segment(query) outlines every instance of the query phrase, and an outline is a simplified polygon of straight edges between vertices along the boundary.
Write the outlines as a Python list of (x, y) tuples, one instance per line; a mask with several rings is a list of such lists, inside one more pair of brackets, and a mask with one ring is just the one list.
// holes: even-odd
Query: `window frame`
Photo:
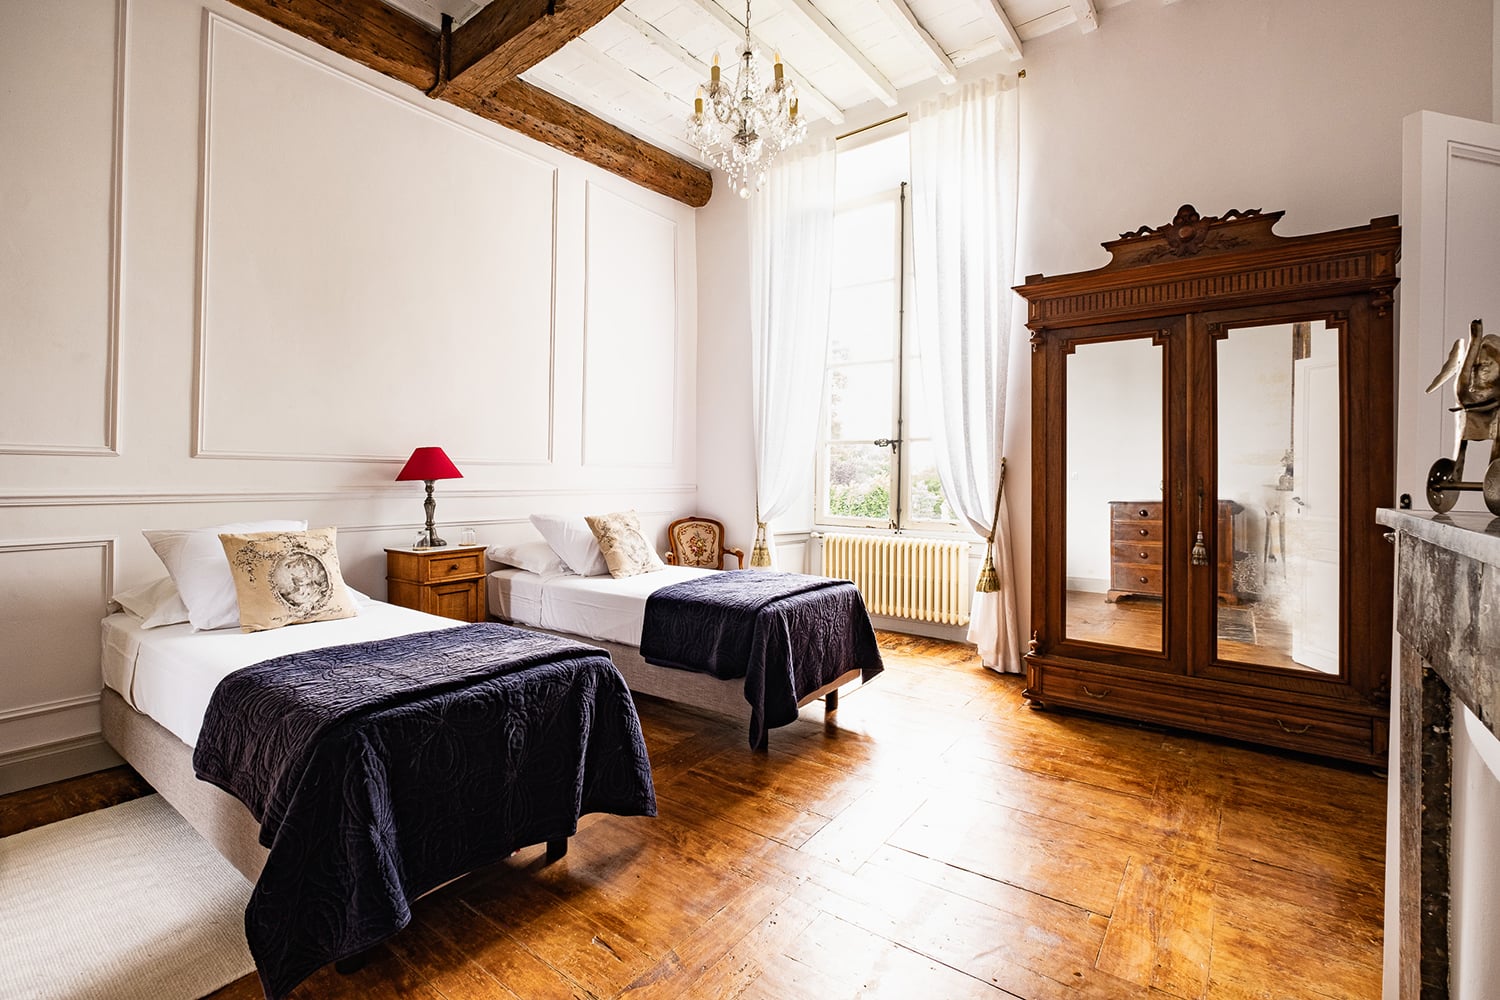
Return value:
[[(917, 345), (909, 325), (910, 304), (914, 287), (911, 245), (910, 204), (907, 180), (897, 185), (837, 201), (834, 217), (887, 202), (894, 206), (891, 247), (894, 254), (892, 301), (895, 317), (889, 354), (879, 360), (833, 361), (831, 338), (825, 355), (813, 491), (813, 522), (815, 529), (836, 528), (968, 538), (973, 534), (965, 520), (955, 511), (953, 520), (912, 519), (911, 496), (913, 465), (909, 458), (913, 445), (931, 444), (931, 435), (911, 439), (913, 399), (920, 375)], [(891, 471), (887, 480), (890, 497), (885, 518), (876, 521), (868, 517), (847, 517), (830, 514), (825, 508), (831, 491), (829, 480), (831, 446), (836, 444), (873, 445), (878, 439), (831, 437), (831, 380), (836, 370), (875, 364), (891, 364), (892, 426), (886, 434), (900, 443), (891, 449)], [(890, 278), (833, 287), (831, 293), (887, 282)]]

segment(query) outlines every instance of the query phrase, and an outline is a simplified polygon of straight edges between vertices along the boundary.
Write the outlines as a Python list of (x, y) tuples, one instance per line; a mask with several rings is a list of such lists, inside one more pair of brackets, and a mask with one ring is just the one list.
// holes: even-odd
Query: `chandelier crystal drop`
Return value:
[(741, 198), (748, 198), (763, 182), (776, 155), (803, 140), (808, 126), (799, 112), (795, 85), (785, 79), (779, 54), (774, 58), (772, 83), (765, 86), (758, 53), (752, 45), (750, 23), (750, 0), (746, 0), (745, 37), (733, 87), (724, 84), (716, 53), (709, 82), (699, 88), (687, 129), (687, 140), (698, 150), (704, 162), (725, 172)]

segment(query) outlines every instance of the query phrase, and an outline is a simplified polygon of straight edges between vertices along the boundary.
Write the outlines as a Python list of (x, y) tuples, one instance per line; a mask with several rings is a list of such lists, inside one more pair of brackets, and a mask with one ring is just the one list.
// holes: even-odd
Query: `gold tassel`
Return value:
[(754, 542), (750, 559), (750, 565), (752, 569), (759, 568), (769, 568), (772, 564), (766, 541), (766, 526), (764, 522), (758, 522), (756, 537)]
[(991, 531), (987, 541), (985, 560), (977, 580), (975, 590), (979, 593), (993, 593), (999, 591), (1000, 587), (997, 573), (993, 559), (994, 538), (998, 527), (998, 520), (1006, 473), (1006, 460), (1002, 456), (1000, 468), (994, 516)]
[(976, 584), (976, 592), (983, 593), (992, 593), (999, 590), (999, 582), (992, 555), (993, 546), (992, 542), (987, 545), (985, 560)]

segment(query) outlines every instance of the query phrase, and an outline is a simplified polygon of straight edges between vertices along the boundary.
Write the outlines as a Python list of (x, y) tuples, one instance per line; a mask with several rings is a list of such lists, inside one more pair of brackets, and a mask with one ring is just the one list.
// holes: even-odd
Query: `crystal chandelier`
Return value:
[(699, 87), (687, 130), (688, 141), (698, 150), (704, 162), (725, 172), (742, 199), (760, 187), (776, 155), (804, 139), (807, 129), (806, 120), (799, 116), (795, 85), (785, 80), (779, 53), (774, 59), (772, 84), (764, 86), (757, 53), (752, 46), (750, 23), (750, 0), (746, 0), (745, 39), (733, 88), (724, 85), (716, 53), (707, 87)]

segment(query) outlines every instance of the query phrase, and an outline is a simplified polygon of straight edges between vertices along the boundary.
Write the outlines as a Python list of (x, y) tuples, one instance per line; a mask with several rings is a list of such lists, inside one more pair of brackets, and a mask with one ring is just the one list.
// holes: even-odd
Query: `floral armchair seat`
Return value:
[(669, 550), (666, 556), (667, 564), (702, 568), (723, 569), (726, 555), (733, 554), (738, 558), (739, 568), (744, 568), (744, 554), (742, 549), (728, 549), (723, 544), (724, 530), (721, 522), (709, 518), (689, 517), (676, 520), (669, 525), (667, 532)]

